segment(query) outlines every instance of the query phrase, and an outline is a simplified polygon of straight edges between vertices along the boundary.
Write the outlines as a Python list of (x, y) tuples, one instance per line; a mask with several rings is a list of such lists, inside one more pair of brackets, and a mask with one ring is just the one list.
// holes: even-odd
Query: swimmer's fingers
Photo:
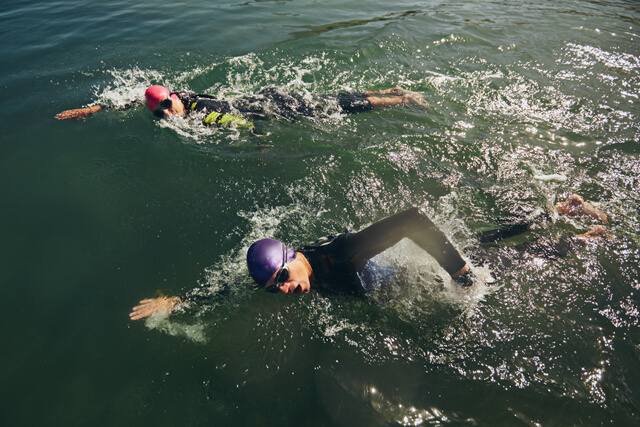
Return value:
[(95, 106), (79, 109), (66, 110), (56, 115), (55, 118), (59, 120), (76, 119), (86, 118), (89, 117), (96, 112), (102, 110), (102, 106)]
[(132, 312), (129, 314), (131, 320), (139, 320), (150, 316), (157, 311), (152, 304), (144, 304), (139, 306), (134, 307)]
[(154, 300), (145, 299), (145, 300), (140, 301), (140, 305), (134, 307), (129, 315), (131, 320), (138, 320), (149, 316), (154, 313), (152, 301)]
[(160, 297), (153, 299), (145, 299), (140, 301), (140, 305), (134, 307), (129, 315), (131, 320), (137, 320), (148, 317), (157, 312), (169, 312), (176, 304), (180, 302), (180, 298), (176, 297)]

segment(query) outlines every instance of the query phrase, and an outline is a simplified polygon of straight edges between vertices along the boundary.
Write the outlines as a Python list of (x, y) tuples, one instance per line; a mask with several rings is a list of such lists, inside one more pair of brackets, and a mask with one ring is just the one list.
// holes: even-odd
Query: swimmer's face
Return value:
[(185, 113), (184, 105), (174, 94), (172, 96), (161, 101), (157, 103), (156, 107), (154, 109), (153, 114), (161, 118), (166, 118), (172, 116), (183, 116)]
[[(289, 278), (277, 288), (279, 291), (286, 294), (301, 294), (310, 290), (310, 280), (308, 271), (304, 263), (302, 254), (298, 253), (296, 259), (287, 264), (289, 271)], [(276, 286), (275, 281), (276, 276), (280, 270), (277, 270), (272, 276), (265, 286), (265, 289)]]

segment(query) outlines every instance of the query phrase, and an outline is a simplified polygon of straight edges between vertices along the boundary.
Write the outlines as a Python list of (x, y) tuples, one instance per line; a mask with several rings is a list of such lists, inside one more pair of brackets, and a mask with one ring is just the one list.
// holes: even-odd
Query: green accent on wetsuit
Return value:
[[(231, 127), (233, 123), (239, 128), (246, 128), (250, 129), (254, 128), (254, 124), (250, 121), (244, 119), (227, 113), (211, 112), (204, 118), (203, 122), (206, 124), (215, 124), (220, 126), (224, 126)], [(195, 106), (195, 102), (191, 108), (193, 110)]]
[(219, 100), (212, 96), (208, 95), (200, 95), (183, 92), (176, 92), (176, 94), (185, 106), (185, 108), (193, 112), (202, 112), (206, 115), (202, 122), (209, 125), (215, 125), (229, 127), (233, 127), (250, 129), (254, 129), (254, 125), (252, 121), (246, 119), (229, 113), (230, 109), (230, 105), (227, 101)]
[[(335, 113), (351, 114), (372, 110), (373, 106), (366, 95), (362, 93), (341, 93), (334, 95), (323, 95), (310, 100), (300, 94), (284, 92), (277, 88), (269, 86), (263, 89), (255, 95), (247, 95), (238, 97), (231, 100), (221, 100), (209, 95), (180, 92), (175, 93), (185, 105), (185, 109), (192, 111), (202, 111), (208, 117), (204, 120), (206, 124), (230, 125), (232, 123), (236, 123), (238, 127), (253, 129), (255, 128), (253, 121), (274, 118), (279, 118), (293, 121), (303, 117), (309, 117), (322, 118), (331, 116)], [(209, 116), (212, 111), (226, 115), (225, 117)], [(230, 114), (231, 111), (239, 111), (245, 118)]]

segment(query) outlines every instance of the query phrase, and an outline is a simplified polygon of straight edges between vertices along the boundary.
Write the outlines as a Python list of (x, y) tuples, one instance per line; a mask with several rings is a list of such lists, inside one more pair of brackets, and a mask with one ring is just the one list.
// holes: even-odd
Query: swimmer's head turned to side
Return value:
[(150, 111), (156, 116), (162, 118), (170, 116), (183, 116), (185, 113), (185, 109), (184, 105), (177, 95), (170, 92), (168, 88), (160, 85), (152, 85), (145, 92), (145, 101)]

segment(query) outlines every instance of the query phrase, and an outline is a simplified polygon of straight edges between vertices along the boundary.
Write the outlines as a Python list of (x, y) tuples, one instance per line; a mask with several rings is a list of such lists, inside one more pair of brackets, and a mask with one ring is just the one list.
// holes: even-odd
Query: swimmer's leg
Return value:
[(401, 96), (408, 93), (416, 93), (400, 88), (402, 87), (396, 86), (395, 87), (378, 91), (373, 91), (365, 92), (366, 95), (390, 95)]
[(492, 243), (527, 232), (529, 230), (535, 225), (549, 218), (549, 215), (545, 210), (531, 219), (525, 219), (514, 222), (506, 222), (502, 220), (496, 221), (503, 224), (501, 228), (480, 232), (477, 237), (480, 243)]
[(576, 235), (575, 237), (585, 242), (591, 240), (603, 238), (607, 237), (607, 233), (605, 227), (598, 225), (594, 225), (590, 230), (585, 233)]
[(393, 107), (399, 105), (414, 105), (421, 106), (425, 108), (429, 108), (428, 104), (420, 93), (406, 90), (396, 86), (396, 87), (379, 91), (375, 91), (365, 92), (365, 94), (374, 107), (375, 108)]

